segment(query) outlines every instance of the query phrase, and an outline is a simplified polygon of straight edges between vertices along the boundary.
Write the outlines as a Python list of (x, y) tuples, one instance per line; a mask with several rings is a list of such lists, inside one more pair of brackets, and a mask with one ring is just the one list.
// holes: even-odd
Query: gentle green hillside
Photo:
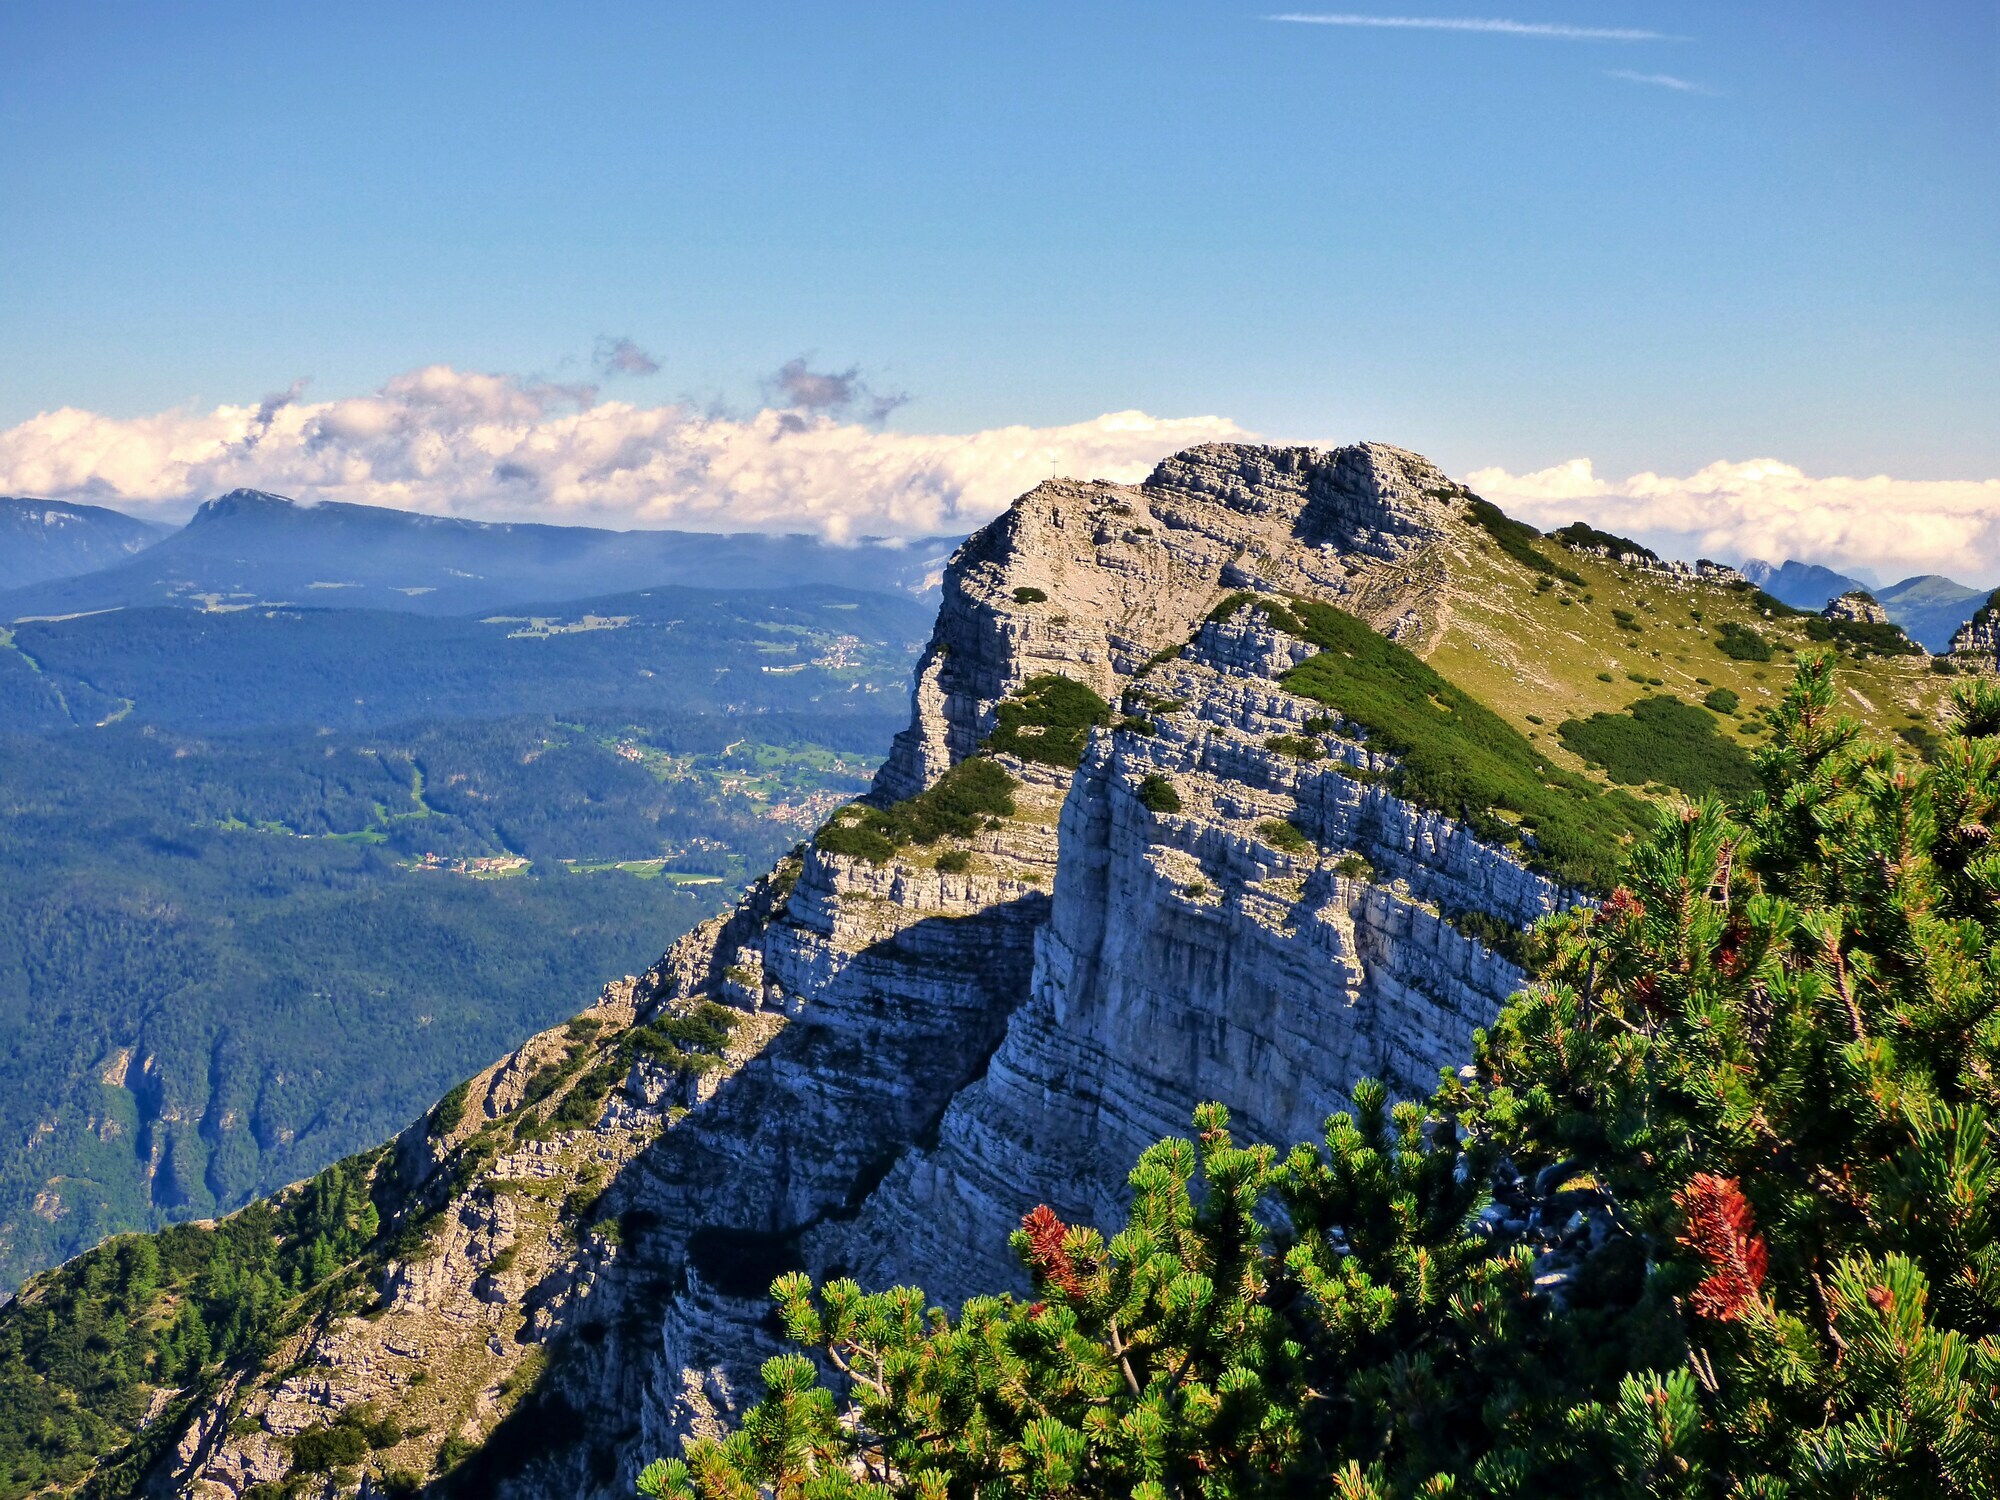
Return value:
[(1296, 598), (1290, 604), (1302, 636), (1321, 649), (1282, 678), (1288, 689), (1325, 704), (1366, 730), (1369, 741), (1399, 757), (1391, 785), (1402, 796), (1461, 818), (1485, 839), (1518, 849), (1525, 861), (1575, 885), (1606, 890), (1618, 866), (1622, 842), (1646, 825), (1644, 807), (1623, 792), (1603, 792), (1581, 776), (1561, 770), (1505, 721), (1416, 657), (1340, 609)]
[[(1627, 713), (1636, 699), (1658, 695), (1698, 704), (1718, 687), (1736, 695), (1737, 707), (1717, 722), (1724, 739), (1749, 750), (1767, 738), (1766, 714), (1779, 702), (1799, 653), (1833, 647), (1839, 656), (1836, 682), (1841, 708), (1878, 736), (1894, 736), (1910, 725), (1934, 727), (1943, 722), (1952, 678), (1933, 671), (1920, 655), (1883, 654), (1869, 632), (1838, 631), (1816, 615), (1798, 612), (1755, 590), (1618, 564), (1562, 544), (1562, 532), (1543, 537), (1524, 527), (1504, 543), (1477, 522), (1439, 546), (1448, 581), (1436, 605), (1436, 624), (1424, 637), (1421, 653), (1444, 677), (1518, 727), (1558, 765), (1599, 776), (1557, 733), (1566, 721)], [(1580, 582), (1572, 582), (1518, 555), (1525, 547)]]

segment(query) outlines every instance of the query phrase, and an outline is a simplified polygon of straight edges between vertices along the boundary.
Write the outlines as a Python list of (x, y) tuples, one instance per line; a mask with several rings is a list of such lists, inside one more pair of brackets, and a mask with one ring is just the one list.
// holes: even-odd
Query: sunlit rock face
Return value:
[[(1132, 1158), (1160, 1135), (1184, 1131), (1196, 1100), (1223, 1099), (1248, 1135), (1282, 1142), (1314, 1136), (1359, 1076), (1383, 1076), (1405, 1094), (1425, 1091), (1521, 978), (1513, 965), (1459, 933), (1449, 917), (1473, 910), (1523, 924), (1563, 904), (1564, 893), (1449, 820), (1394, 799), (1368, 774), (1384, 767), (1359, 741), (1322, 734), (1325, 758), (1307, 762), (1265, 746), (1326, 713), (1277, 683), (1312, 648), (1266, 627), (1252, 611), (1204, 624), (1217, 601), (1236, 589), (1312, 593), (1405, 634), (1429, 629), (1438, 566), (1428, 546), (1455, 517), (1443, 477), (1417, 457), (1381, 447), (1335, 452), (1211, 447), (1170, 459), (1143, 487), (1047, 483), (966, 544), (948, 571), (939, 621), (919, 671), (912, 720), (877, 779), (874, 800), (887, 805), (922, 791), (993, 731), (1000, 701), (1039, 673), (1060, 672), (1115, 700), (1135, 681), (1153, 704), (1152, 733), (1100, 731), (1075, 776), (1007, 760), (1023, 782), (1023, 815), (972, 841), (992, 891), (899, 860), (878, 868), (814, 853), (782, 919), (767, 928), (759, 955), (766, 1002), (802, 1017), (840, 1001), (861, 962), (874, 1003), (977, 1046), (938, 1045), (967, 1076), (938, 1108), (853, 1110), (854, 1078), (792, 1091), (777, 1145), (723, 1104), (699, 1133), (726, 1136), (737, 1175), (722, 1197), (783, 1205), (762, 1223), (788, 1236), (786, 1262), (882, 1285), (914, 1281), (944, 1300), (1021, 1281), (1006, 1236), (1026, 1208), (1045, 1200), (1073, 1219), (1115, 1222)], [(646, 1444), (661, 1451), (745, 1399), (757, 1360), (775, 1348), (755, 1284), (723, 1296), (696, 1247), (686, 1296), (668, 1314), (646, 1409)], [(946, 998), (939, 976), (963, 971), (882, 939), (948, 912), (963, 970), (1015, 976), (983, 1009)], [(802, 1151), (830, 1164), (858, 1132), (878, 1153), (853, 1148), (805, 1193), (757, 1180), (773, 1161), (795, 1182)], [(1150, 812), (1138, 792), (1149, 775), (1174, 785), (1179, 811)], [(1298, 826), (1311, 847), (1287, 852), (1257, 830), (1275, 820)], [(866, 915), (834, 920), (830, 895), (864, 893)], [(868, 1070), (870, 1060), (849, 1048), (840, 1067)]]
[(1950, 653), (1970, 666), (1987, 671), (2000, 670), (2000, 590), (1996, 592), (1953, 636), (1950, 643)]
[[(1208, 1098), (1228, 1104), (1243, 1135), (1281, 1143), (1313, 1137), (1362, 1075), (1415, 1095), (1460, 1061), (1521, 974), (1454, 924), (1470, 912), (1524, 925), (1571, 898), (1453, 821), (1396, 799), (1379, 779), (1386, 762), (1279, 681), (1313, 649), (1242, 607), (1209, 617), (1234, 590), (1317, 596), (1412, 642), (1439, 628), (1446, 532), (1463, 524), (1448, 480), (1420, 457), (1380, 446), (1318, 451), (1216, 445), (1168, 459), (1143, 486), (1048, 482), (968, 541), (952, 561), (905, 729), (871, 794), (884, 807), (926, 790), (993, 732), (1002, 699), (1045, 672), (1080, 680), (1118, 707), (1074, 771), (1000, 757), (1017, 784), (1014, 811), (943, 845), (907, 845), (879, 864), (805, 847), (725, 915), (683, 938), (649, 973), (608, 991), (583, 1042), (549, 1032), (474, 1081), (466, 1123), (442, 1142), (415, 1126), (399, 1145), (399, 1174), (443, 1205), (429, 1256), (391, 1268), (377, 1322), (339, 1324), (302, 1357), (293, 1385), (245, 1405), (269, 1430), (217, 1419), (200, 1428), (164, 1490), (232, 1495), (269, 1475), (276, 1432), (300, 1400), (413, 1402), (404, 1350), (453, 1351), (471, 1394), (454, 1431), (485, 1444), (481, 1486), (506, 1496), (628, 1495), (638, 1466), (741, 1412), (762, 1360), (781, 1346), (764, 1289), (785, 1268), (923, 1286), (939, 1301), (1022, 1284), (1006, 1238), (1024, 1210), (1045, 1201), (1068, 1219), (1115, 1225), (1132, 1159)], [(691, 1076), (633, 1065), (593, 1126), (528, 1144), (466, 1181), (441, 1181), (449, 1150), (484, 1122), (509, 1118), (554, 1058), (588, 1067), (634, 1029), (692, 1013), (706, 1002), (740, 1016), (725, 1057)], [(533, 1395), (519, 1405), (510, 1377), (537, 1350)], [(1269, 742), (1313, 742), (1316, 759)]]

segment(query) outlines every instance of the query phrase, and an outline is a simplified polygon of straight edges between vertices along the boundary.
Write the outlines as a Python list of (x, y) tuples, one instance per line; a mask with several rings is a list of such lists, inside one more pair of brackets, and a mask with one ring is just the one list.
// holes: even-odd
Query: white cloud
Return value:
[(1646, 29), (1581, 26), (1558, 23), (1526, 22), (1507, 19), (1389, 16), (1349, 13), (1285, 13), (1268, 16), (1266, 20), (1283, 23), (1364, 28), (1426, 30), (1506, 35), (1544, 39), (1630, 42), (1671, 40), (1668, 34)]
[(1581, 458), (1520, 476), (1495, 467), (1468, 474), (1469, 485), (1504, 510), (1545, 529), (1579, 518), (1683, 557), (1706, 556), (1728, 561), (1801, 559), (1842, 569), (1872, 567), (1886, 580), (1935, 571), (1981, 587), (2000, 579), (2000, 480), (1910, 480), (1881, 475), (1870, 477), (1816, 477), (1774, 459), (1714, 463), (1682, 479), (1644, 471), (1619, 482), (1598, 476), (1590, 460)]
[(1616, 79), (1680, 92), (1705, 93), (1709, 91), (1694, 82), (1672, 75), (1660, 73), (1650, 74), (1627, 70), (1609, 70), (1606, 76)]
[(592, 387), (549, 385), (435, 365), (398, 376), (371, 396), (320, 402), (299, 400), (299, 388), (254, 404), (118, 419), (71, 407), (45, 413), (0, 433), (0, 493), (84, 500), (136, 511), (184, 512), (190, 503), (244, 486), (310, 500), (335, 500), (480, 518), (721, 531), (809, 531), (836, 539), (968, 531), (1050, 473), (1128, 481), (1142, 478), (1159, 458), (1192, 444), (1244, 437), (1244, 431), (1225, 417), (1158, 418), (1131, 410), (1059, 427), (1008, 427), (961, 435), (896, 433), (808, 406), (762, 410), (746, 417), (715, 416), (683, 405), (645, 406), (599, 399)]

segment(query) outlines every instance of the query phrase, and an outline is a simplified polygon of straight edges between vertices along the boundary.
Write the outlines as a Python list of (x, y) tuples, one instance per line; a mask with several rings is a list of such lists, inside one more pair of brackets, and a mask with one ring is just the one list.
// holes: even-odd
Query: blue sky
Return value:
[(313, 399), (360, 396), (427, 364), (558, 381), (587, 380), (600, 336), (634, 339), (662, 368), (607, 384), (624, 400), (749, 410), (770, 398), (769, 376), (795, 355), (912, 398), (887, 425), (927, 433), (1076, 423), (1108, 411), (1221, 416), (1274, 439), (1399, 441), (1452, 467), (1530, 471), (1587, 455), (1601, 475), (1775, 456), (1810, 473), (1973, 481), (2000, 474), (2000, 35), (1991, 3), (1629, 3), (1625, 0), (1359, 7), (1363, 18), (1503, 19), (1540, 27), (1665, 33), (1647, 40), (1270, 20), (1270, 4), (1062, 4), (41, 4), (0, 5), (0, 428), (64, 406), (118, 418), (249, 401), (308, 376)]

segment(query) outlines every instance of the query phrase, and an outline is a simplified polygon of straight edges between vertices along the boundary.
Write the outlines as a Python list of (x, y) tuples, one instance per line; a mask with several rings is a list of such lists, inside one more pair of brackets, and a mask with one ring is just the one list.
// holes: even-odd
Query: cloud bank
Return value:
[(1943, 573), (1976, 587), (2000, 583), (2000, 479), (1939, 481), (1870, 477), (1814, 477), (1774, 459), (1714, 463), (1682, 479), (1645, 472), (1617, 482), (1597, 475), (1590, 460), (1581, 458), (1521, 476), (1493, 467), (1468, 474), (1468, 484), (1506, 511), (1546, 529), (1577, 519), (1647, 542), (1667, 554), (1732, 561), (1800, 559), (1842, 569), (1873, 568), (1887, 581), (1918, 573)]
[[(884, 431), (880, 420), (902, 397), (876, 394), (858, 371), (816, 372), (798, 359), (771, 376), (767, 406), (747, 415), (601, 399), (595, 388), (432, 366), (402, 374), (368, 397), (308, 402), (305, 381), (250, 403), (122, 419), (64, 407), (0, 432), (0, 494), (77, 500), (174, 518), (234, 487), (481, 519), (723, 531), (806, 531), (833, 539), (966, 532), (1051, 473), (1135, 482), (1167, 454), (1198, 443), (1251, 437), (1226, 416), (1163, 418), (1126, 410), (1059, 427), (1006, 426), (962, 435)], [(1580, 518), (1682, 557), (1801, 559), (1844, 569), (1875, 568), (1884, 578), (1938, 571), (1979, 586), (2000, 582), (2000, 479), (1947, 481), (1815, 476), (1775, 459), (1715, 463), (1683, 478), (1647, 472), (1614, 481), (1583, 458), (1527, 474), (1479, 468), (1467, 482), (1510, 513), (1547, 528)]]
[(0, 433), (0, 493), (75, 500), (171, 515), (232, 488), (251, 487), (306, 500), (350, 502), (485, 519), (719, 531), (805, 531), (839, 541), (866, 535), (909, 536), (971, 530), (1050, 473), (1130, 482), (1143, 477), (1160, 457), (1189, 445), (1247, 436), (1225, 417), (1160, 418), (1130, 410), (1060, 427), (1004, 427), (963, 435), (888, 432), (877, 424), (900, 397), (876, 396), (855, 371), (819, 376), (799, 361), (775, 376), (774, 404), (747, 416), (718, 415), (683, 404), (644, 406), (600, 398), (593, 387), (556, 385), (435, 365), (400, 375), (370, 396), (308, 403), (303, 383), (258, 402), (121, 419), (71, 407), (44, 413)]

